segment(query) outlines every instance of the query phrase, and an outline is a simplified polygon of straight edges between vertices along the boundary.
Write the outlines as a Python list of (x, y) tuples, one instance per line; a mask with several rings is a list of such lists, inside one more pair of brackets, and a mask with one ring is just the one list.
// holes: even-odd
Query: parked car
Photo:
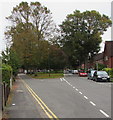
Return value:
[(74, 74), (78, 74), (78, 70), (72, 70), (73, 75)]
[(82, 77), (87, 77), (87, 71), (83, 70), (80, 70), (79, 72), (79, 76)]
[(93, 80), (93, 78), (94, 72), (97, 70), (89, 70), (88, 73), (88, 79)]
[(94, 73), (93, 80), (96, 81), (110, 81), (110, 78), (106, 71), (95, 71)]

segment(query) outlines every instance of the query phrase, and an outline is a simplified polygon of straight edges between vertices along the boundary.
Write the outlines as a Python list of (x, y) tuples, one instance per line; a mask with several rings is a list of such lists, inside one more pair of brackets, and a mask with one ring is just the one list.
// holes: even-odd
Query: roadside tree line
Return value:
[(90, 60), (92, 60), (93, 56), (100, 51), (100, 44), (102, 40), (101, 34), (102, 36), (106, 30), (107, 32), (107, 28), (111, 26), (112, 23), (109, 17), (105, 15), (102, 15), (98, 12), (94, 10), (90, 11), (80, 12), (79, 10), (75, 10), (72, 14), (69, 14), (59, 27), (59, 28), (56, 26), (52, 18), (52, 14), (48, 8), (42, 5), (38, 2), (32, 2), (29, 4), (26, 2), (21, 2), (20, 4), (13, 8), (11, 15), (7, 17), (7, 20), (11, 22), (11, 25), (7, 27), (7, 31), (5, 33), (8, 45), (6, 51), (2, 52), (2, 54), (3, 62), (12, 66), (13, 70), (13, 72), (16, 76), (18, 68), (29, 69), (53, 69), (57, 70), (59, 69), (63, 69), (66, 67), (71, 67), (75, 68), (81, 64), (86, 62), (90, 54)]

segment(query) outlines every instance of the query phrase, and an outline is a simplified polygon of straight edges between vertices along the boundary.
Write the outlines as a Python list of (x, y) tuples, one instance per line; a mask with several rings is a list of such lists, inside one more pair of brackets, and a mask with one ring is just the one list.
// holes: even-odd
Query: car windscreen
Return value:
[(107, 72), (103, 71), (99, 71), (98, 70), (97, 75), (108, 75)]

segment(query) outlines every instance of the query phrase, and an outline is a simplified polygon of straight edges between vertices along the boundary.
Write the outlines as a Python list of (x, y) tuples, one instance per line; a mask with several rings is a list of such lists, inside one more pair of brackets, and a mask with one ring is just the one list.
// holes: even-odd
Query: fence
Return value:
[(6, 105), (10, 91), (10, 87), (5, 83), (1, 84), (0, 85), (0, 95), (1, 93), (0, 98), (1, 96), (0, 103), (2, 105), (0, 105), (2, 112), (4, 109), (4, 108)]

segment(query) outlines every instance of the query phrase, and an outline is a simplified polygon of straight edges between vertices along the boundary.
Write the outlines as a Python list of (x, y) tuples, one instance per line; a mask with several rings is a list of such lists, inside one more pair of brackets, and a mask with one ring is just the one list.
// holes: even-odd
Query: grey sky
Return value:
[[(109, 15), (107, 16), (111, 17), (111, 1), (109, 0), (95, 0), (95, 3), (94, 0), (89, 2), (88, 0), (87, 1), (85, 0), (62, 0), (62, 3), (61, 0), (37, 0), (41, 3), (47, 7), (51, 10), (54, 22), (58, 25), (62, 23), (62, 22), (66, 17), (67, 14), (73, 13), (74, 9), (75, 11), (76, 9), (81, 11), (82, 12), (88, 10), (95, 10), (101, 13), (102, 14)], [(5, 41), (4, 34), (7, 24), (8, 26), (8, 21), (4, 18), (10, 15), (13, 8), (14, 7), (19, 4), (22, 0), (3, 0), (3, 1), (1, 0), (0, 3), (0, 29), (1, 27), (0, 32), (0, 51), (4, 49), (5, 47), (6, 42)], [(105, 40), (111, 40), (111, 29), (108, 29), (107, 33), (106, 31), (105, 33), (102, 37), (103, 39), (103, 43), (101, 45), (102, 49), (100, 50), (103, 51), (103, 44)], [(32, 1), (36, 1), (34, 0), (23, 0), (28, 2)]]

